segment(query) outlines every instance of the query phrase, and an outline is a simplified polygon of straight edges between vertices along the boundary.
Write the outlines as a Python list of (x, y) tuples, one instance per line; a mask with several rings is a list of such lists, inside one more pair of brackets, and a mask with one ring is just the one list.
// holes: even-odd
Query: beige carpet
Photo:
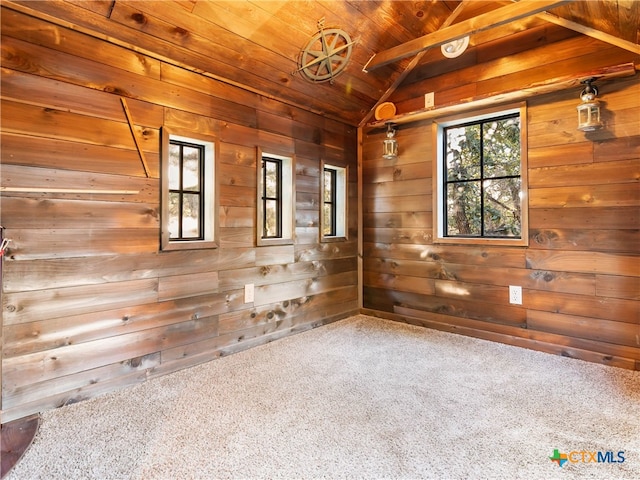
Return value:
[[(42, 426), (30, 450), (7, 479), (211, 479), (215, 478), (448, 479), (586, 479), (640, 479), (640, 373), (633, 372), (363, 316), (356, 316), (105, 396), (44, 413)], [(624, 458), (624, 462), (589, 462), (591, 455), (578, 452), (599, 452), (603, 460)], [(555, 452), (572, 457), (561, 467), (550, 459)]]

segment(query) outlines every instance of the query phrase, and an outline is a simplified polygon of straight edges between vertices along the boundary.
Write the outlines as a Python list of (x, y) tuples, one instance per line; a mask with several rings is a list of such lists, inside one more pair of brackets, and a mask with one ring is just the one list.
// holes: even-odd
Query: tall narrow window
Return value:
[(259, 149), (258, 154), (258, 170), (257, 241), (258, 245), (288, 244), (293, 243), (295, 200), (294, 189), (293, 158), (272, 154), (262, 153)]
[(321, 184), (322, 212), (321, 213), (321, 241), (341, 240), (346, 238), (347, 234), (347, 168), (325, 164), (323, 164), (323, 174)]
[(204, 240), (204, 206), (205, 202), (204, 169), (205, 151), (204, 146), (176, 140), (170, 140), (169, 155), (169, 225), (168, 223), (170, 241), (179, 240)]
[(521, 109), (513, 109), (504, 111), (438, 124), (438, 167), (437, 240), (443, 241), (472, 242), (476, 240), (526, 244), (526, 166)]
[(162, 133), (162, 201), (162, 230), (161, 237), (163, 250), (205, 248), (215, 247), (215, 214), (216, 208), (214, 143), (207, 140), (176, 135), (163, 128)]
[(325, 167), (324, 172), (323, 211), (323, 225), (322, 232), (324, 236), (336, 236), (336, 190), (337, 172), (333, 169)]
[(262, 159), (262, 181), (263, 223), (262, 238), (281, 238), (282, 234), (282, 160), (278, 159), (266, 157)]

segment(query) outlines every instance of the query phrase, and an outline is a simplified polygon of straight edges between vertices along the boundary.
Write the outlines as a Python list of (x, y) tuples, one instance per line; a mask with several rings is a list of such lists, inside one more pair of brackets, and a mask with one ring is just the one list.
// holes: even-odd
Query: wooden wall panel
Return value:
[[(3, 311), (2, 422), (111, 391), (351, 315), (357, 311), (357, 152), (355, 128), (177, 67), (72, 30), (2, 8), (2, 188), (80, 189), (84, 192), (4, 191), (0, 199), (1, 223), (12, 242), (3, 261), (2, 307)], [(160, 252), (160, 130), (164, 126), (214, 137), (218, 145), (219, 249)], [(296, 239), (293, 245), (256, 247), (256, 174), (258, 146), (267, 152), (296, 155)], [(320, 163), (322, 159), (349, 167), (349, 239), (341, 242), (319, 243)], [(125, 97), (151, 173), (146, 177), (120, 99)], [(136, 5), (119, 4), (114, 19), (139, 29), (130, 15)], [(244, 304), (244, 284), (255, 284), (255, 302)], [(160, 2), (158, 7), (184, 13), (182, 5)], [(166, 25), (155, 22), (150, 26), (167, 36)], [(125, 190), (130, 193), (106, 194), (104, 190)], [(199, 39), (191, 37), (189, 46), (197, 46)]]
[[(363, 131), (362, 161), (363, 259), (363, 289), (364, 311), (388, 318), (640, 371), (640, 125), (637, 112), (640, 107), (640, 80), (637, 76), (604, 82), (599, 86), (605, 128), (588, 134), (577, 130), (578, 89), (537, 96), (528, 100), (528, 179), (529, 245), (521, 248), (433, 244), (432, 170), (434, 159), (432, 137), (430, 121), (401, 124), (397, 136), (401, 149), (397, 161), (381, 160), (380, 146), (383, 136), (381, 129)], [(514, 84), (528, 85), (532, 74), (550, 76), (579, 70), (581, 61), (566, 61), (580, 44), (595, 63), (605, 65), (626, 54), (608, 47), (593, 55), (592, 48), (600, 42), (574, 37), (559, 40), (559, 47), (511, 55), (508, 62), (461, 65), (458, 70), (438, 75), (425, 75), (424, 79), (403, 85), (392, 97), (401, 112), (419, 103), (422, 92), (436, 91), (436, 106), (444, 100), (463, 103), (469, 91), (513, 88)], [(523, 305), (508, 304), (508, 285), (523, 286)]]

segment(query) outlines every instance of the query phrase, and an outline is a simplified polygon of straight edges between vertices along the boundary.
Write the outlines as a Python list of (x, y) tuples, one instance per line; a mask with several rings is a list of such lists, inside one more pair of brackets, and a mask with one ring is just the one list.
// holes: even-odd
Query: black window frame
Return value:
[[(168, 144), (180, 147), (179, 162), (179, 189), (168, 189), (169, 195), (174, 194), (179, 194), (179, 201), (178, 236), (176, 237), (169, 236), (169, 242), (186, 242), (195, 241), (197, 242), (205, 240), (205, 211), (206, 189), (205, 174), (206, 150), (204, 145), (179, 140), (171, 139)], [(199, 152), (198, 178), (199, 190), (185, 190), (183, 184), (183, 171), (184, 156), (183, 152), (185, 147), (196, 148)], [(183, 237), (183, 211), (184, 195), (192, 195), (196, 194), (198, 197), (198, 227), (199, 235), (196, 237)]]
[[(261, 198), (262, 204), (262, 239), (279, 239), (283, 238), (283, 175), (283, 160), (267, 156), (262, 156), (262, 194)], [(276, 197), (269, 197), (267, 194), (267, 171), (266, 164), (271, 163), (276, 165)], [(275, 201), (276, 205), (276, 235), (268, 235), (267, 228), (267, 216), (268, 212), (267, 205), (268, 201)]]
[[(324, 207), (328, 205), (330, 206), (330, 215), (331, 219), (330, 232), (322, 232), (323, 236), (328, 237), (335, 237), (337, 234), (337, 181), (338, 173), (336, 169), (325, 167), (323, 173), (325, 176), (323, 196), (323, 207), (322, 214), (324, 219)], [(330, 174), (331, 193), (329, 202), (326, 199), (326, 173)], [(322, 228), (326, 227), (326, 223), (324, 223)]]
[[(484, 141), (484, 125), (517, 117), (521, 130), (523, 121), (521, 112), (514, 112), (465, 122), (449, 124), (443, 128), (442, 140), (442, 148), (443, 154), (441, 159), (442, 165), (442, 207), (443, 237), (453, 239), (485, 239), (508, 240), (521, 240), (524, 231), (523, 218), (520, 219), (520, 235), (487, 235), (485, 231), (485, 182), (488, 180), (519, 179), (521, 193), (523, 188), (522, 158), (520, 161), (520, 175), (485, 176)], [(476, 125), (480, 126), (480, 157), (479, 161), (480, 173), (478, 178), (448, 180), (449, 169), (447, 163), (448, 152), (447, 147), (447, 132), (452, 129), (463, 128)], [(448, 211), (448, 186), (454, 184), (479, 184), (480, 217), (480, 235), (449, 234)]]

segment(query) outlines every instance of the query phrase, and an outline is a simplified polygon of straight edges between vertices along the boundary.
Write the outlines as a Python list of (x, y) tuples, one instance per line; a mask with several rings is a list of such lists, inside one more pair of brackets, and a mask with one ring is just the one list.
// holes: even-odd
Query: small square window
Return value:
[(347, 238), (347, 201), (348, 195), (347, 188), (348, 168), (324, 164), (322, 170), (321, 189), (322, 207), (320, 222), (321, 241), (343, 240)]

